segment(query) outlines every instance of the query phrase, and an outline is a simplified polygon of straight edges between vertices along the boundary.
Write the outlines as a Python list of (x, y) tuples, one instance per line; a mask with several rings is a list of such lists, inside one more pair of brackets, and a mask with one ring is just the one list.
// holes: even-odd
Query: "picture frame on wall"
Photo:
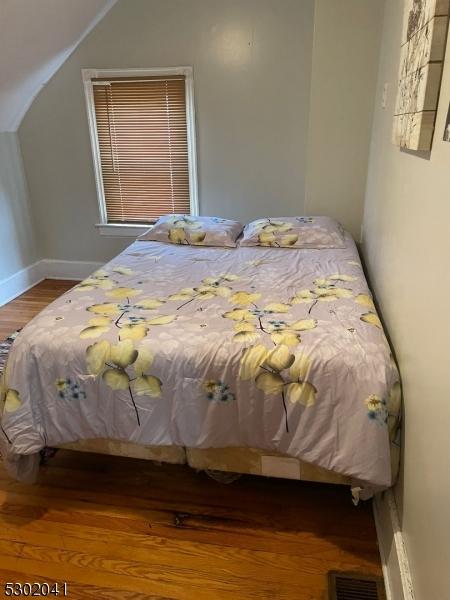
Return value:
[(449, 106), (445, 125), (443, 137), (443, 141), (450, 142), (450, 104), (449, 102)]
[(433, 139), (443, 68), (449, 20), (450, 0), (405, 0), (398, 88), (394, 117), (392, 140), (394, 144), (409, 150), (430, 151)]

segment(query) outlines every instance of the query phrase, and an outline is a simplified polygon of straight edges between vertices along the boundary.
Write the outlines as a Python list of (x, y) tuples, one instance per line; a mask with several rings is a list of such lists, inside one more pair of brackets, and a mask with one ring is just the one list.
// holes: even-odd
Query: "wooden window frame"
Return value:
[(185, 79), (186, 105), (186, 119), (188, 151), (190, 214), (195, 216), (199, 214), (197, 176), (195, 121), (194, 95), (193, 88), (193, 69), (189, 66), (182, 67), (153, 68), (139, 69), (82, 69), (82, 76), (84, 88), (89, 129), (95, 176), (97, 195), (99, 207), (99, 222), (95, 225), (101, 235), (135, 237), (149, 229), (151, 225), (144, 225), (108, 223), (104, 193), (99, 145), (97, 131), (92, 80), (97, 78), (163, 76), (184, 75)]

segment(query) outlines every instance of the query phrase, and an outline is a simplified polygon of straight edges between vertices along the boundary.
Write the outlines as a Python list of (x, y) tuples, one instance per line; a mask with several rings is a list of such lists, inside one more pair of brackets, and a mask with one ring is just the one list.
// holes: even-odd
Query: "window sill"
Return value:
[(131, 237), (135, 238), (140, 235), (152, 228), (152, 225), (117, 224), (110, 223), (96, 224), (96, 226), (101, 236), (120, 237)]

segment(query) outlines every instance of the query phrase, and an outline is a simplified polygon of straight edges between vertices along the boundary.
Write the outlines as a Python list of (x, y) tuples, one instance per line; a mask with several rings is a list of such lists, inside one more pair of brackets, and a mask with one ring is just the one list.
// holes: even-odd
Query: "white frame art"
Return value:
[(431, 150), (443, 68), (449, 19), (450, 0), (405, 0), (404, 16), (397, 97), (394, 116), (393, 133), (393, 143), (403, 148), (414, 150), (427, 151)]
[(449, 105), (444, 129), (443, 140), (443, 141), (450, 142), (450, 103)]

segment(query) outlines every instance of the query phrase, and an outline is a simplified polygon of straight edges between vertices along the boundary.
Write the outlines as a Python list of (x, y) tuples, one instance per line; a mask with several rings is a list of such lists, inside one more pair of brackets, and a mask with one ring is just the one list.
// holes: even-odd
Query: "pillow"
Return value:
[(236, 247), (236, 240), (242, 231), (243, 227), (240, 223), (230, 220), (217, 217), (197, 217), (175, 214), (163, 215), (152, 228), (137, 239), (165, 242), (177, 244), (210, 246), (223, 247)]
[(330, 217), (281, 217), (279, 218), (264, 218), (253, 221), (245, 226), (242, 239), (240, 243), (241, 246), (261, 246), (323, 249), (324, 248), (346, 248), (344, 231), (339, 223)]

